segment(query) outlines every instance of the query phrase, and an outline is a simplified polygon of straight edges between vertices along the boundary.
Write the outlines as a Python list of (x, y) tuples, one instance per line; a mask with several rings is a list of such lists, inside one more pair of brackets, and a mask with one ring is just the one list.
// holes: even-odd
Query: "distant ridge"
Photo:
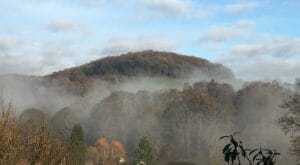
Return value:
[(163, 52), (159, 51), (145, 50), (147, 51), (131, 52), (117, 56), (111, 56), (96, 60), (78, 67), (71, 68), (56, 72), (46, 76), (47, 77), (58, 79), (67, 79), (72, 82), (77, 82), (84, 83), (92, 79), (99, 79), (109, 81), (121, 80), (124, 78), (137, 77), (139, 76), (154, 77), (185, 78), (189, 77), (196, 73), (214, 79), (233, 79), (234, 76), (230, 69), (227, 68), (220, 64), (216, 64), (212, 63), (207, 60), (201, 58), (190, 56), (182, 55), (170, 52)]

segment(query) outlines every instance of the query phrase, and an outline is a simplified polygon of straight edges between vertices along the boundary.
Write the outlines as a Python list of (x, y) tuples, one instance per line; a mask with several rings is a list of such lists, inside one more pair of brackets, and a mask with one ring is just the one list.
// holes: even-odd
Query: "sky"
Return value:
[(248, 80), (277, 80), (285, 82), (293, 82), (300, 74), (300, 0), (259, 0), (255, 1), (225, 0), (8, 0), (0, 0), (0, 75), (9, 74), (44, 75), (66, 68), (80, 65), (106, 56), (117, 55), (130, 51), (152, 50), (167, 51), (204, 58), (215, 63), (220, 63), (230, 68), (239, 79)]

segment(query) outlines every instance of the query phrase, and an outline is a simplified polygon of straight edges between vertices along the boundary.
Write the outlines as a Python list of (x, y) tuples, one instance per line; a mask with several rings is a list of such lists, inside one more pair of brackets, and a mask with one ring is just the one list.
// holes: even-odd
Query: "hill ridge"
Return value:
[(234, 76), (230, 69), (227, 68), (221, 64), (212, 63), (205, 59), (197, 57), (177, 54), (172, 52), (167, 52), (148, 50), (143, 51), (125, 53), (117, 56), (110, 56), (95, 60), (77, 67), (70, 68), (47, 75), (46, 77), (55, 78), (66, 78), (72, 81), (78, 81), (83, 82), (90, 78), (94, 79), (111, 80), (121, 79), (123, 77), (147, 76), (151, 77), (156, 76), (160, 76), (172, 78), (185, 78), (192, 75), (194, 71), (199, 71), (209, 77), (215, 77), (233, 79)]

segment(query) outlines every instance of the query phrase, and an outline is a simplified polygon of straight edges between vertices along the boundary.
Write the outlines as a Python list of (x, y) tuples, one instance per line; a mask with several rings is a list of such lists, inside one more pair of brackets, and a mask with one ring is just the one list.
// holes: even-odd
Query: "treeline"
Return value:
[[(248, 146), (259, 147), (260, 145), (269, 148), (275, 148), (281, 151), (282, 155), (278, 161), (279, 164), (285, 162), (293, 162), (293, 158), (288, 155), (290, 143), (290, 137), (285, 135), (277, 122), (284, 112), (279, 106), (283, 103), (283, 100), (288, 99), (291, 93), (286, 89), (276, 82), (267, 83), (263, 82), (255, 82), (247, 84), (242, 88), (236, 91), (230, 84), (222, 84), (214, 81), (206, 82), (202, 81), (191, 85), (187, 85), (181, 90), (171, 90), (156, 92), (141, 91), (134, 93), (119, 91), (114, 92), (109, 96), (99, 102), (91, 111), (86, 127), (88, 135), (87, 141), (92, 142), (100, 135), (104, 135), (112, 139), (120, 139), (125, 145), (129, 156), (133, 155), (137, 143), (142, 136), (148, 136), (151, 143), (156, 152), (162, 161), (169, 161), (176, 160), (193, 162), (197, 164), (224, 164), (222, 153), (218, 150), (223, 147), (217, 139), (223, 135), (229, 134), (237, 131), (241, 131), (241, 135)], [(165, 154), (169, 156), (160, 156)]]
[[(223, 156), (219, 149), (223, 147), (217, 138), (221, 136), (239, 130), (247, 146), (259, 147), (259, 145), (276, 149), (282, 153), (278, 163), (284, 162), (288, 164), (292, 162), (287, 153), (290, 145), (298, 146), (299, 142), (297, 135), (292, 137), (294, 142), (290, 143), (290, 137), (285, 135), (278, 124), (290, 126), (298, 126), (299, 100), (292, 106), (285, 105), (288, 109), (295, 109), (292, 114), (297, 117), (291, 118), (287, 116), (281, 119), (281, 123), (277, 122), (283, 115), (283, 110), (278, 106), (282, 104), (284, 99), (289, 99), (291, 93), (276, 82), (269, 83), (257, 82), (245, 85), (242, 89), (235, 91), (231, 85), (212, 82), (199, 82), (192, 85), (187, 85), (181, 90), (171, 90), (155, 92), (142, 91), (134, 93), (119, 91), (114, 92), (94, 106), (89, 115), (85, 117), (78, 118), (77, 112), (67, 108), (62, 109), (51, 115), (37, 109), (26, 109), (17, 117), (14, 113), (12, 106), (1, 102), (0, 149), (0, 164), (74, 164), (79, 163), (104, 164), (111, 165), (123, 162), (131, 164), (142, 162), (147, 164), (164, 165), (170, 162), (192, 162), (196, 164), (224, 164)], [(292, 147), (294, 151), (300, 147)]]
[[(70, 109), (64, 108), (50, 119), (49, 116), (42, 111), (37, 109), (28, 109), (22, 112), (20, 116), (17, 119), (11, 104), (7, 104), (0, 98), (1, 111), (0, 120), (0, 164), (3, 165), (82, 165), (86, 164), (91, 165), (112, 165), (145, 164), (154, 165), (158, 162), (156, 153), (155, 152), (147, 137), (142, 137), (136, 147), (133, 157), (127, 157), (127, 153), (124, 144), (117, 140), (111, 140), (104, 137), (99, 137), (93, 145), (88, 145), (86, 142), (84, 130), (80, 123), (76, 123), (68, 128), (62, 123), (56, 123), (60, 120), (58, 116), (65, 117), (64, 113), (70, 112)], [(59, 128), (57, 124), (62, 124)]]
[(126, 154), (125, 149), (122, 143), (114, 140), (110, 142), (106, 138), (100, 137), (93, 146), (86, 145), (84, 130), (80, 124), (74, 124), (68, 134), (61, 134), (59, 129), (58, 131), (43, 112), (35, 109), (29, 109), (24, 111), (18, 119), (15, 115), (11, 104), (7, 104), (2, 100), (0, 103), (1, 107), (0, 124), (0, 165), (34, 165), (38, 164), (47, 165), (81, 165), (89, 162), (95, 165), (116, 165), (120, 163), (124, 163), (126, 159)]

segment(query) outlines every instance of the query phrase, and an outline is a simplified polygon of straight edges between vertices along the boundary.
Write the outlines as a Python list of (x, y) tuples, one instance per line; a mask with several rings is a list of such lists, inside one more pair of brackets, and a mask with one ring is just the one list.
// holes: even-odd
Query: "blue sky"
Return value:
[(216, 1), (208, 0), (69, 0), (0, 0), (0, 74), (17, 74), (42, 75), (66, 68), (79, 65), (105, 56), (116, 55), (126, 52), (149, 49), (174, 52), (201, 57), (211, 61), (224, 64), (232, 70), (238, 78), (247, 80), (270, 79), (293, 82), (295, 78), (300, 77), (300, 0), (262, 0), (256, 1), (220, 0)]

